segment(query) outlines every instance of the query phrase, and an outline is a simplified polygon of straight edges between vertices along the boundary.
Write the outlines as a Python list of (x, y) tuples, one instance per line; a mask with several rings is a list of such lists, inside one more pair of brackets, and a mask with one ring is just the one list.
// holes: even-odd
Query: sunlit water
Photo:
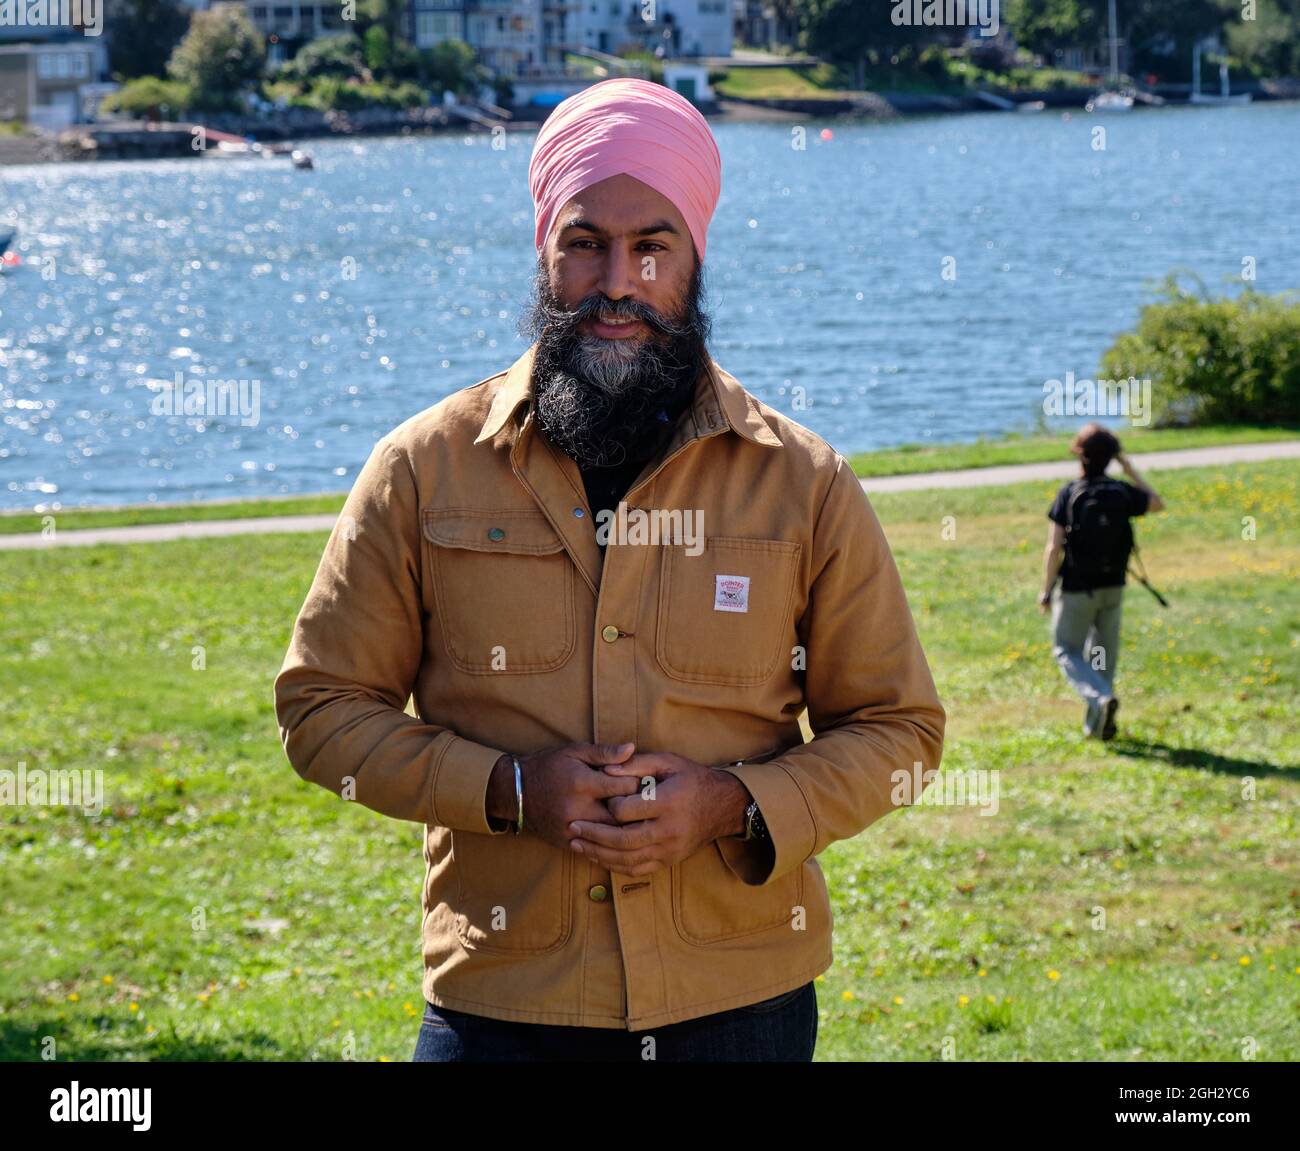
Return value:
[[(0, 276), (0, 506), (14, 508), (344, 490), (379, 435), (441, 397), (507, 367), (525, 346), (515, 327), (534, 270), (532, 207), (525, 180), (532, 135), (516, 134), (498, 151), (483, 136), (312, 143), (317, 170), (299, 173), (282, 160), (201, 160), (0, 169), (0, 226), (18, 224), (21, 265)], [(1163, 109), (1110, 117), (991, 114), (848, 126), (809, 122), (806, 149), (794, 149), (789, 125), (716, 125), (724, 166), (722, 197), (710, 231), (706, 299), (714, 318), (713, 355), (756, 395), (807, 424), (844, 452), (913, 441), (957, 440), (1032, 426), (1048, 379), (1096, 374), (1100, 355), (1168, 271), (1196, 273), (1212, 293), (1239, 291), (1244, 259), (1256, 260), (1259, 289), (1273, 293), (1300, 283), (1300, 104), (1230, 109)], [(156, 384), (182, 380), (244, 380), (257, 409), (249, 421), (151, 414)], [(1105, 151), (1093, 148), (1095, 126), (1106, 126)]]

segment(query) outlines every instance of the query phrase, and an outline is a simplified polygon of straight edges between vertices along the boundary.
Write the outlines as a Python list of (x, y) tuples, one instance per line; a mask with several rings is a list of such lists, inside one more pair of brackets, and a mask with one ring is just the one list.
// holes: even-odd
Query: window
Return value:
[(54, 57), (52, 54), (44, 53), (37, 56), (37, 66), (38, 76), (42, 78), (51, 78), (55, 75), (54, 68)]
[(86, 78), (89, 73), (87, 56), (83, 53), (77, 53), (71, 57), (72, 73), (73, 76), (79, 78)]
[(68, 54), (64, 53), (60, 53), (55, 57), (56, 63), (56, 74), (58, 78), (67, 78), (70, 74), (70, 62)]

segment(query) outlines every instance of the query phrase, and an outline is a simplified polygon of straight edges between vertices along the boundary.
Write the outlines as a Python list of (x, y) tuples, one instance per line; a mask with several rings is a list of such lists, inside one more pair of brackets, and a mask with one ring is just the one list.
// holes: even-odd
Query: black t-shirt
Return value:
[[(1063, 526), (1067, 525), (1067, 507), (1071, 492), (1078, 480), (1072, 480), (1065, 483), (1059, 490), (1047, 514), (1049, 519)], [(1127, 513), (1130, 518), (1145, 514), (1149, 504), (1148, 493), (1124, 481), (1119, 481), (1127, 494), (1129, 502)], [(1071, 568), (1068, 548), (1061, 569), (1061, 589), (1066, 592), (1087, 590), (1084, 584), (1080, 582)], [(1093, 586), (1124, 586), (1126, 577), (1122, 571), (1117, 578), (1106, 581), (1094, 581)]]
[[(593, 527), (598, 526), (608, 518), (596, 519), (602, 511), (615, 512), (619, 502), (650, 459), (657, 458), (671, 436), (673, 427), (694, 398), (693, 388), (684, 388), (678, 395), (669, 398), (667, 405), (660, 413), (661, 431), (650, 450), (639, 454), (634, 458), (612, 467), (580, 468), (589, 506), (593, 516)], [(603, 554), (604, 548), (603, 535), (597, 536)]]

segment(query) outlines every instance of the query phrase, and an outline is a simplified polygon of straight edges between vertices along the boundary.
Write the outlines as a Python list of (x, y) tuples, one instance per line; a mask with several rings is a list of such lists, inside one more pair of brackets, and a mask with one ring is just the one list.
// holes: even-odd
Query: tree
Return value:
[(262, 75), (265, 62), (265, 47), (262, 36), (250, 22), (242, 9), (223, 8), (195, 13), (188, 32), (171, 57), (167, 68), (171, 77), (190, 88), (194, 109), (214, 111), (239, 109), (241, 92), (256, 84)]
[(855, 85), (864, 87), (867, 63), (882, 65), (915, 64), (924, 46), (937, 39), (944, 29), (913, 24), (895, 24), (891, 16), (897, 4), (883, 0), (867, 4), (859, 0), (806, 0), (806, 36), (809, 51), (855, 69)]
[(159, 76), (165, 68), (167, 60), (188, 29), (191, 14), (179, 4), (179, 0), (117, 0), (114, 6), (109, 47), (110, 71), (125, 79), (143, 76)]

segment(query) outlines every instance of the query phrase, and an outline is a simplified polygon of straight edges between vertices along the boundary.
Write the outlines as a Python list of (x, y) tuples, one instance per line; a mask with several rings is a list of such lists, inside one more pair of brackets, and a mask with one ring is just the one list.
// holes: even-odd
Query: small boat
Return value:
[(1110, 88), (1096, 93), (1085, 105), (1085, 112), (1115, 113), (1131, 111), (1135, 102), (1132, 95), (1118, 90), (1120, 80), (1118, 48), (1120, 43), (1117, 33), (1117, 22), (1116, 0), (1109, 0), (1108, 5), (1109, 58), (1108, 81)]
[(296, 149), (291, 152), (291, 162), (296, 169), (303, 170), (314, 170), (314, 161), (312, 155), (308, 152)]
[(1085, 110), (1090, 113), (1097, 112), (1107, 113), (1132, 111), (1135, 102), (1133, 96), (1124, 93), (1113, 91), (1104, 91), (1098, 93), (1089, 100), (1085, 106)]
[(1046, 103), (1042, 100), (1033, 100), (1017, 103), (1014, 110), (1019, 113), (1037, 113), (1046, 110)]
[(3, 256), (14, 239), (16, 235), (16, 229), (0, 227), (0, 257)]

